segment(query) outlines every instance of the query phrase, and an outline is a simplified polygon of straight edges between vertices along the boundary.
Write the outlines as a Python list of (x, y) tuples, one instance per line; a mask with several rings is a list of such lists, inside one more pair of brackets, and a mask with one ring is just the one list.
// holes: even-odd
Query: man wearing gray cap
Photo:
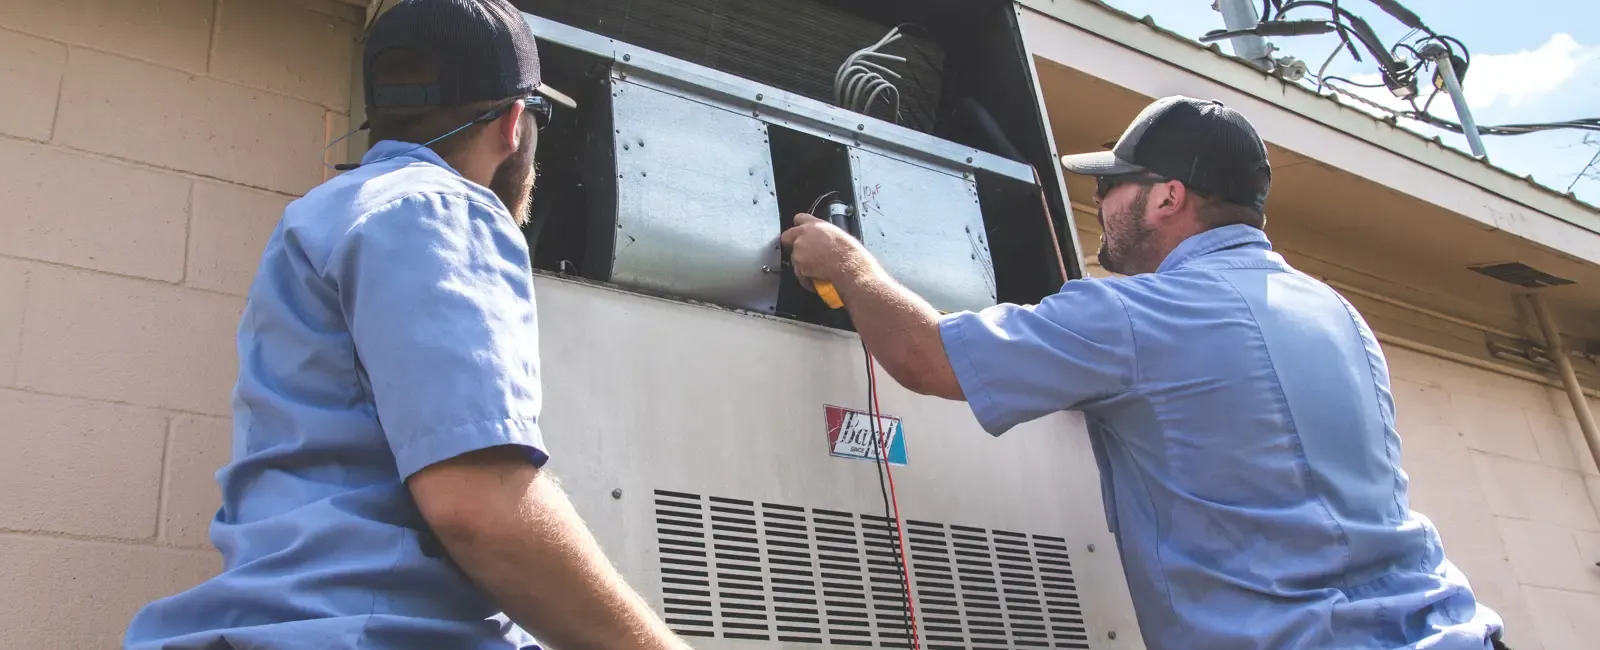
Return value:
[(442, 649), (501, 650), (537, 648), (530, 632), (555, 648), (686, 649), (613, 568), (544, 466), (549, 457), (542, 432), (537, 325), (528, 247), (519, 227), (527, 217), (539, 128), (550, 121), (552, 105), (574, 103), (543, 83), (535, 41), (521, 15), (505, 0), (402, 0), (376, 20), (364, 47), (365, 96), (374, 144), (358, 166), (291, 203), (266, 247), (239, 326), (232, 462), (218, 473), (223, 503), (209, 531), (225, 562), (222, 574), (187, 592), (149, 604), (132, 620), (124, 642), (129, 649), (266, 650), (310, 648), (352, 650)]
[(1328, 286), (1291, 268), (1272, 248), (1263, 228), (1271, 171), (1264, 144), (1243, 115), (1214, 101), (1169, 96), (1146, 107), (1111, 151), (1063, 157), (1066, 170), (1096, 177), (1103, 268), (1127, 277), (1072, 280), (1036, 306), (1001, 305), (976, 313), (941, 315), (889, 277), (859, 243), (828, 223), (802, 214), (783, 238), (798, 276), (834, 284), (866, 346), (892, 376), (912, 391), (967, 401), (980, 424), (994, 435), (1057, 410), (1081, 410), (1090, 426), (1109, 522), (1117, 538), (1145, 643), (1155, 649), (1402, 648), (1477, 650), (1499, 646), (1500, 617), (1477, 603), (1465, 577), (1447, 560), (1434, 525), (1409, 509), (1386, 363), (1375, 336), (1353, 307)]

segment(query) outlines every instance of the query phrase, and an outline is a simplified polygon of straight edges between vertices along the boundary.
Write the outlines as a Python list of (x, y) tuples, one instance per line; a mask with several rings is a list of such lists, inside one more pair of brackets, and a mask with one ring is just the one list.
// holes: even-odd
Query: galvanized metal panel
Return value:
[(936, 309), (948, 312), (978, 310), (996, 303), (996, 285), (975, 178), (954, 169), (939, 171), (859, 149), (850, 150), (857, 212), (861, 223), (863, 243), (897, 280), (930, 302)]
[[(705, 496), (702, 519), (673, 515), (712, 534), (710, 516), (723, 516), (730, 525), (757, 518), (756, 533), (732, 540), (706, 539), (710, 575), (717, 572), (714, 542), (743, 555), (772, 536), (772, 505), (834, 511), (848, 516), (809, 516), (813, 538), (823, 527), (839, 531), (853, 518), (862, 530), (865, 515), (881, 515), (882, 505), (875, 463), (830, 457), (825, 439), (824, 404), (865, 410), (867, 385), (859, 339), (847, 332), (633, 294), (616, 289), (541, 276), (536, 279), (545, 403), (541, 426), (553, 455), (552, 468), (610, 556), (658, 612), (667, 608), (661, 549), (656, 490)], [(1108, 532), (1094, 459), (1081, 415), (1053, 414), (996, 439), (982, 432), (965, 404), (910, 394), (879, 371), (882, 412), (903, 418), (908, 444), (908, 465), (893, 470), (903, 517), (982, 530), (963, 533), (987, 541), (997, 563), (1022, 554), (1005, 548), (1004, 532), (1027, 534), (1040, 561), (1049, 553), (1069, 554), (1087, 645), (1098, 650), (1142, 648), (1113, 536)], [(731, 638), (722, 632), (690, 640), (701, 650), (773, 649), (816, 646)], [(760, 563), (742, 563), (731, 572), (776, 586), (775, 557), (763, 552)], [(712, 630), (734, 619), (736, 600), (708, 597)], [(934, 551), (912, 549), (912, 573), (936, 570), (941, 563)], [(925, 609), (945, 594), (920, 579), (915, 592)], [(751, 506), (718, 505), (755, 513), (711, 512), (710, 496), (746, 501)], [(1017, 628), (1015, 608), (1006, 603), (988, 622), (1003, 621), (1008, 635)], [(1041, 569), (1039, 582), (1047, 599), (1060, 574)], [(984, 617), (962, 602), (960, 617), (972, 630)], [(926, 532), (910, 532), (909, 538), (922, 547), (934, 545)], [(862, 569), (866, 585), (876, 576), (869, 556)], [(863, 591), (878, 613), (880, 591)], [(972, 550), (949, 541), (952, 555)], [(1061, 543), (1040, 544), (1038, 535), (1059, 538)], [(925, 610), (922, 635), (928, 640), (930, 620)], [(826, 612), (817, 625), (832, 625)], [(859, 530), (862, 545), (871, 531)]]
[(771, 158), (765, 123), (659, 89), (621, 80), (614, 83), (614, 152), (617, 172), (617, 226), (610, 279), (616, 283), (770, 314), (776, 309), (779, 276), (763, 270), (779, 266), (778, 239), (781, 225), (771, 169)]
[(756, 118), (819, 137), (910, 160), (965, 169), (981, 169), (1022, 182), (1034, 183), (1033, 171), (1025, 164), (872, 117), (859, 114), (795, 93), (785, 91), (524, 12), (523, 17), (538, 38), (612, 60), (615, 70), (633, 76), (652, 78), (671, 85), (693, 89), (696, 95), (740, 113), (748, 111)]

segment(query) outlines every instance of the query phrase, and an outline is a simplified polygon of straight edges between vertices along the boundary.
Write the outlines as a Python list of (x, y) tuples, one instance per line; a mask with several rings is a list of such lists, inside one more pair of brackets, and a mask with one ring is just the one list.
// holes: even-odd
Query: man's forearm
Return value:
[(963, 399), (960, 387), (950, 366), (939, 330), (939, 313), (927, 302), (894, 280), (874, 262), (845, 276), (836, 285), (860, 337), (867, 348), (897, 382), (913, 391), (954, 399)]
[(687, 649), (629, 586), (612, 566), (558, 485), (547, 474), (521, 461), (496, 468), (497, 475), (478, 474), (465, 480), (478, 482), (490, 477), (495, 485), (483, 485), (477, 496), (483, 501), (471, 508), (480, 514), (444, 516), (445, 522), (468, 516), (470, 521), (500, 523), (434, 526), (452, 558), (480, 588), (490, 595), (512, 620), (556, 650), (618, 649)]

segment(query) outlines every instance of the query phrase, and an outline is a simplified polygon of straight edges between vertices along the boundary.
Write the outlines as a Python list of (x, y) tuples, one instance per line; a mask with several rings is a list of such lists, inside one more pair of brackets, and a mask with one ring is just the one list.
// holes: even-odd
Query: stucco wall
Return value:
[(262, 246), (286, 202), (323, 180), (322, 151), (329, 134), (344, 132), (360, 9), (318, 0), (0, 0), (0, 448), (0, 648), (114, 648), (129, 617), (145, 601), (180, 590), (218, 570), (206, 526), (219, 501), (212, 474), (229, 456), (229, 396), (235, 372), (234, 331)]

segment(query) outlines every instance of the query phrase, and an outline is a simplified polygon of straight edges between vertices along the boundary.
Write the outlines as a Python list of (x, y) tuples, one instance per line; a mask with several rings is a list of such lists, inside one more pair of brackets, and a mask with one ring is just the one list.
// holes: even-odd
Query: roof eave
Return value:
[(1217, 45), (1207, 46), (1175, 32), (1159, 27), (1151, 16), (1139, 18), (1096, 0), (1015, 0), (1018, 4), (1113, 40), (1125, 46), (1276, 105), (1301, 116), (1406, 157), (1538, 211), (1592, 232), (1600, 233), (1600, 208), (1535, 182), (1530, 176), (1520, 176), (1399, 125), (1395, 121), (1378, 118), (1300, 85), (1269, 74), (1245, 60), (1223, 52)]

